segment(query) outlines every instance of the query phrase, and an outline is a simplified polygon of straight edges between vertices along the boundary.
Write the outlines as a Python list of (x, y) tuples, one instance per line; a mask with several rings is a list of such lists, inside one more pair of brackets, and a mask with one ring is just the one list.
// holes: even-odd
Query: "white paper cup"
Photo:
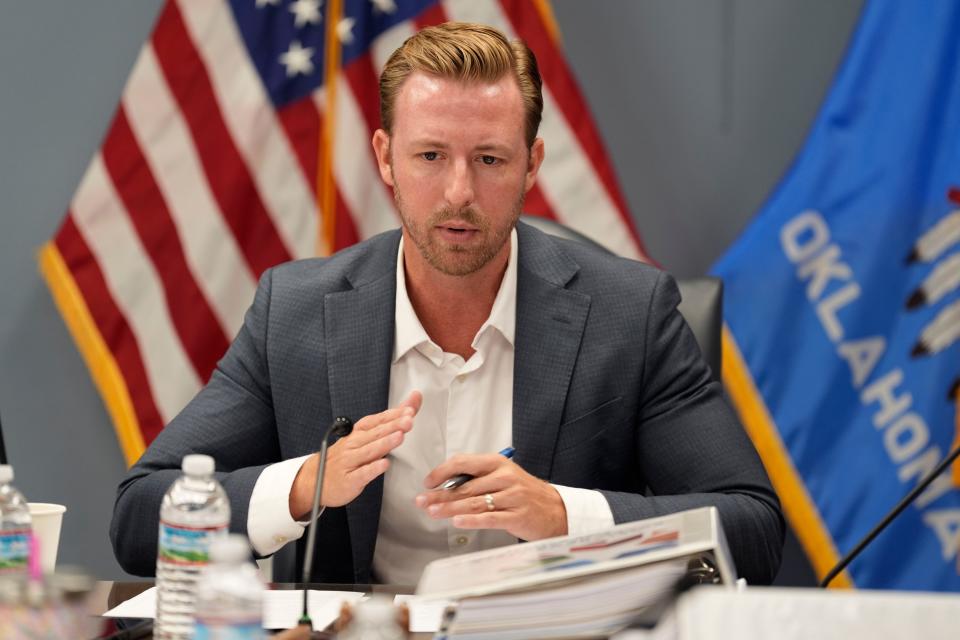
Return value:
[(63, 515), (67, 509), (64, 505), (45, 503), (37, 503), (29, 502), (29, 507), (32, 523), (33, 532), (39, 544), (41, 568), (44, 574), (54, 573), (58, 547)]

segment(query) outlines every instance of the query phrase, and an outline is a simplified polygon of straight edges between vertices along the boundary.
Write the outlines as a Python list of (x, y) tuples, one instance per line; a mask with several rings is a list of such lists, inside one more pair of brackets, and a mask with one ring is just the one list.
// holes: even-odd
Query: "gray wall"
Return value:
[[(690, 0), (606, 1), (553, 0), (568, 57), (593, 110), (631, 208), (652, 255), (679, 276), (703, 274), (742, 229), (786, 168), (802, 141), (839, 61), (862, 0)], [(36, 268), (35, 252), (55, 232), (91, 155), (95, 152), (116, 106), (125, 78), (160, 6), (160, 0), (8, 1), (0, 3), (0, 268), (0, 415), (19, 486), (33, 500), (68, 504), (59, 561), (84, 565), (101, 578), (122, 578), (106, 540), (114, 490), (125, 467), (106, 413)], [(785, 582), (808, 581), (805, 566), (794, 550), (784, 571)]]

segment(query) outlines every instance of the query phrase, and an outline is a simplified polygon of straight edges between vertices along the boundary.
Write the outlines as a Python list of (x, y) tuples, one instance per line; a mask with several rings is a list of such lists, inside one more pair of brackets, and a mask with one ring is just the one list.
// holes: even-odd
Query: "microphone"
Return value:
[(951, 452), (909, 493), (845, 556), (828, 572), (819, 585), (822, 588), (826, 588), (832, 580), (852, 562), (873, 540), (878, 535), (908, 506), (955, 460), (960, 456), (960, 445)]
[(2, 423), (0, 423), (0, 464), (8, 464), (7, 454), (5, 449), (3, 436)]
[(325, 433), (320, 447), (315, 488), (311, 511), (310, 521), (308, 527), (302, 576), (303, 584), (303, 606), (302, 615), (297, 625), (307, 625), (312, 631), (312, 622), (308, 613), (308, 592), (307, 585), (310, 584), (316, 534), (316, 526), (320, 505), (327, 454), (328, 441), (331, 436), (342, 437), (347, 435), (352, 431), (353, 423), (348, 417), (338, 416)]

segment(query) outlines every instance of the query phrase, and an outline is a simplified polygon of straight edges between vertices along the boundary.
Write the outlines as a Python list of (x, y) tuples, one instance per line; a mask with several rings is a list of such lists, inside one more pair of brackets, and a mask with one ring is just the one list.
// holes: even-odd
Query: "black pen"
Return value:
[[(441, 483), (437, 488), (441, 490), (452, 490), (460, 486), (474, 478), (474, 476), (469, 474), (458, 474)], [(513, 447), (508, 446), (500, 451), (499, 455), (509, 459), (513, 457), (515, 450)]]

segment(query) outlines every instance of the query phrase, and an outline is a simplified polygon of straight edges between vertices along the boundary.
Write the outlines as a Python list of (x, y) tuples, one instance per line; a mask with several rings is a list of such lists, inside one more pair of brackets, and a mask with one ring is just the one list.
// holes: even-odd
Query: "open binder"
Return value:
[(683, 585), (693, 582), (711, 582), (732, 588), (737, 577), (716, 508), (707, 507), (650, 519), (626, 523), (589, 535), (559, 537), (437, 560), (428, 565), (416, 590), (418, 598), (456, 600), (458, 604), (450, 609), (440, 636), (461, 639), (481, 639), (594, 637), (610, 634), (669, 602)]

